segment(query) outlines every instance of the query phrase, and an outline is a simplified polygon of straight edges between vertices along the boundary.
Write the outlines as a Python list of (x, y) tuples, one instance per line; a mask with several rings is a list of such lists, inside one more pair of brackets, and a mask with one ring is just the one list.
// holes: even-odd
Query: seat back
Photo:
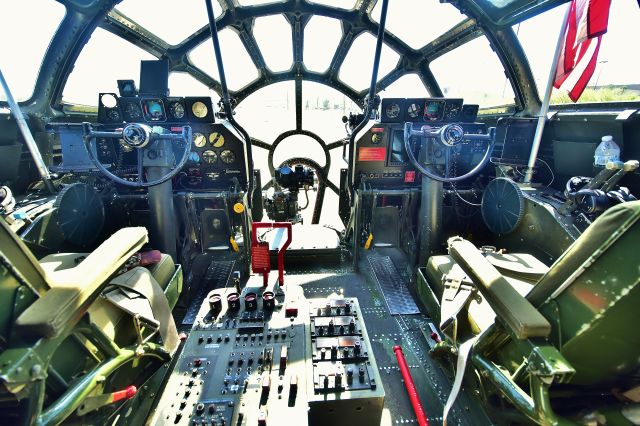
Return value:
[(640, 368), (640, 334), (636, 329), (637, 310), (640, 305), (640, 254), (637, 249), (640, 238), (640, 201), (619, 204), (608, 210), (591, 225), (554, 264), (529, 294), (528, 300), (540, 310), (553, 326), (550, 338), (576, 370), (572, 382), (576, 384), (594, 384), (614, 381)]

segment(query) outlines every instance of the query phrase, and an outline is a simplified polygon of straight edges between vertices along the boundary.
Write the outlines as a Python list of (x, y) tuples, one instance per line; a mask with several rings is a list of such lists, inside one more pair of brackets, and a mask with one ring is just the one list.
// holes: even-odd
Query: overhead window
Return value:
[(339, 20), (320, 16), (313, 16), (308, 22), (304, 31), (304, 63), (308, 70), (319, 72), (324, 72), (328, 69), (333, 58), (343, 33), (341, 24)]
[[(339, 79), (356, 90), (362, 90), (367, 88), (371, 81), (376, 41), (376, 37), (369, 33), (364, 33), (356, 38), (346, 56), (339, 73)], [(385, 44), (383, 44), (378, 75), (378, 81), (394, 69), (399, 60), (399, 55)]]
[(384, 90), (379, 93), (381, 98), (426, 97), (430, 96), (425, 86), (419, 76), (415, 72), (401, 77), (390, 85)]
[[(258, 78), (259, 73), (241, 41), (237, 33), (232, 30), (227, 28), (219, 32), (219, 37), (227, 82), (229, 89), (234, 90), (239, 90)], [(188, 56), (192, 63), (215, 79), (219, 80), (218, 70), (213, 47), (212, 40), (209, 38), (192, 50)]]
[(242, 6), (251, 6), (265, 4), (273, 3), (278, 2), (283, 0), (239, 0), (239, 4)]
[(482, 107), (490, 107), (510, 105), (514, 103), (514, 93), (500, 60), (492, 49), (486, 37), (482, 36), (451, 51), (436, 59), (431, 63), (430, 67), (445, 96), (464, 98), (465, 103), (478, 104)]
[[(636, 101), (640, 100), (640, 61), (635, 53), (629, 50), (629, 41), (640, 39), (640, 9), (632, 0), (611, 1), (608, 31), (603, 37), (594, 74), (578, 102)], [(562, 5), (513, 26), (514, 30), (527, 56), (540, 96), (544, 94), (561, 24), (566, 12), (566, 5)], [(551, 100), (552, 104), (572, 102), (565, 91), (553, 89)], [(541, 32), (540, 28), (549, 29)]]
[(170, 96), (182, 97), (195, 96), (210, 96), (214, 104), (217, 104), (220, 98), (216, 92), (187, 73), (181, 72), (171, 72), (169, 75), (169, 88)]
[(291, 25), (282, 14), (256, 18), (253, 30), (254, 37), (255, 37), (267, 67), (274, 72), (290, 70), (293, 60), (292, 36)]
[(285, 131), (295, 129), (295, 90), (293, 81), (286, 81), (273, 84), (257, 90), (240, 103), (236, 109), (235, 119), (246, 129), (250, 136), (271, 144), (279, 134)]
[[(183, 41), (197, 30), (208, 24), (208, 20), (205, 2), (201, 0), (182, 0), (178, 2), (174, 0), (154, 0), (152, 6), (147, 1), (133, 0), (124, 0), (115, 8), (120, 12), (168, 43), (174, 45), (178, 44)], [(212, 1), (215, 17), (221, 16), (222, 10), (218, 1)]]
[[(51, 0), (27, 1), (11, 1), (3, 2), (0, 18), (0, 26), (4, 35), (0, 57), (0, 68), (12, 92), (14, 98), (18, 101), (26, 100), (32, 95), (41, 64), (53, 35), (65, 15), (65, 7), (58, 2)], [(6, 101), (7, 97), (3, 90), (0, 90), (0, 100)], [(9, 36), (13, 34), (20, 34), (19, 39)], [(34, 27), (38, 31), (31, 31)]]
[(328, 144), (347, 137), (342, 121), (342, 117), (351, 113), (356, 113), (361, 112), (361, 108), (345, 95), (330, 87), (319, 83), (303, 81), (302, 86), (302, 121), (302, 125), (303, 129), (311, 131), (315, 133), (319, 136)]
[[(387, 30), (401, 39), (412, 48), (417, 49), (422, 47), (459, 23), (464, 17), (456, 7), (449, 3), (443, 3), (438, 0), (423, 0), (410, 2), (405, 0), (403, 1), (390, 1), (388, 5), (386, 25)], [(371, 14), (371, 18), (377, 23), (380, 19), (382, 1), (378, 1)]]
[[(77, 59), (73, 70), (69, 77), (63, 92), (63, 101), (67, 103), (86, 105), (98, 105), (98, 92), (109, 92), (118, 93), (117, 79), (133, 79), (139, 88), (140, 61), (156, 59), (155, 57), (127, 41), (98, 27), (94, 32)], [(118, 60), (105, 60), (105, 52), (117, 52)]]
[(335, 7), (345, 9), (352, 9), (355, 5), (355, 1), (353, 0), (309, 0), (313, 3), (321, 4)]

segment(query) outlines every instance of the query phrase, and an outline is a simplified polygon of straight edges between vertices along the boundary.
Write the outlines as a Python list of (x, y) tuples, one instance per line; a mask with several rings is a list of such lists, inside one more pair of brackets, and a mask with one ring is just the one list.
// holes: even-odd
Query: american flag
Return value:
[(575, 103), (582, 94), (595, 70), (602, 37), (607, 30), (608, 19), (611, 0), (572, 0), (570, 7), (564, 41), (556, 69), (554, 87), (567, 89), (570, 97)]

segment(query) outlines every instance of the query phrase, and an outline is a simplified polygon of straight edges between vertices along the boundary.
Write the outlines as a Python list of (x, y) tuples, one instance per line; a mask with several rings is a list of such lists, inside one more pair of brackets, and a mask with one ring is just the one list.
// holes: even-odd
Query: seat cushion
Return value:
[[(533, 273), (526, 273), (531, 269), (539, 271), (547, 267), (533, 256), (521, 254), (514, 254), (504, 255), (496, 253), (491, 253), (490, 262), (496, 266), (515, 290), (524, 297), (535, 287), (533, 283), (523, 278), (529, 278)], [(463, 282), (472, 283), (470, 279), (453, 259), (447, 255), (429, 257), (426, 270), (427, 278), (436, 296), (441, 300), (444, 288), (443, 281), (444, 276), (452, 274)], [(495, 313), (486, 300), (478, 293), (478, 298), (469, 303), (467, 310), (470, 328), (473, 334), (478, 334), (494, 323)]]
[[(120, 327), (127, 316), (123, 311), (103, 298), (98, 298), (91, 306), (88, 311), (91, 321), (107, 335), (121, 345), (126, 345), (135, 335), (131, 333), (133, 327)], [(43, 270), (47, 273), (73, 268), (82, 262), (89, 254), (79, 253), (59, 253), (46, 256), (40, 260), (40, 264)], [(171, 281), (176, 269), (176, 268), (170, 255), (162, 254), (160, 262), (148, 267), (154, 278), (164, 291)]]

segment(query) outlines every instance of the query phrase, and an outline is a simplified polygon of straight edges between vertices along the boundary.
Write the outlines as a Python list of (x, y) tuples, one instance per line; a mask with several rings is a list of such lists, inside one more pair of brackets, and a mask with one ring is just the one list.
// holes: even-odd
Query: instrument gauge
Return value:
[(184, 105), (180, 102), (174, 102), (169, 105), (169, 110), (172, 116), (177, 119), (181, 119), (184, 117), (185, 113)]
[(110, 121), (120, 121), (121, 119), (119, 111), (116, 109), (109, 109), (107, 112), (107, 116)]
[(195, 133), (193, 136), (194, 145), (199, 148), (201, 148), (205, 146), (206, 144), (206, 137), (201, 133)]
[(226, 164), (230, 164), (234, 162), (235, 160), (235, 154), (230, 150), (225, 150), (220, 154), (220, 158), (222, 162)]
[(209, 135), (209, 141), (213, 147), (218, 148), (219, 148), (223, 147), (225, 143), (225, 139), (223, 135), (217, 132), (214, 132)]
[(202, 153), (202, 157), (203, 161), (209, 164), (212, 164), (217, 162), (217, 157), (218, 159), (216, 152), (212, 150), (207, 150)]
[(192, 111), (195, 117), (199, 118), (203, 118), (207, 116), (208, 110), (207, 106), (202, 102), (198, 101), (192, 105)]
[(400, 113), (400, 106), (396, 103), (391, 103), (386, 109), (386, 114), (389, 119), (394, 119), (398, 117)]
[(462, 106), (456, 103), (449, 103), (446, 105), (445, 112), (445, 119), (449, 120), (453, 120), (457, 119), (461, 111), (462, 107)]
[(414, 119), (419, 117), (422, 113), (422, 106), (415, 102), (411, 102), (407, 108), (407, 113), (409, 117), (414, 118)]
[(130, 120), (136, 120), (142, 117), (142, 111), (140, 107), (137, 103), (131, 102), (130, 102), (126, 104), (125, 108), (125, 112), (129, 119)]

